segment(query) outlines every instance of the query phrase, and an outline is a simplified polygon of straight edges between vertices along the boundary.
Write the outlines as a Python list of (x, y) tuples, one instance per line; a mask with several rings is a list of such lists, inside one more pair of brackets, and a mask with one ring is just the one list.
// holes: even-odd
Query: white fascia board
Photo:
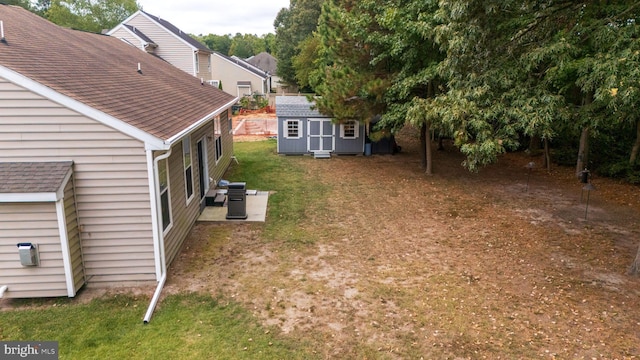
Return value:
[(145, 143), (145, 148), (159, 150), (165, 150), (164, 141), (138, 128), (70, 97), (59, 92), (10, 69), (0, 65), (0, 76), (14, 83), (48, 99), (108, 126)]
[(112, 29), (104, 34), (110, 36), (118, 30), (122, 28), (126, 29), (124, 30), (129, 30), (124, 26), (124, 22), (122, 22)]
[(209, 121), (214, 117), (220, 114), (224, 111), (228, 109), (239, 100), (238, 96), (231, 101), (219, 108), (213, 112), (207, 115), (198, 121), (182, 131), (168, 139), (165, 143), (167, 149), (177, 142), (197, 129), (205, 123)]
[(261, 80), (265, 80), (269, 77), (263, 77), (255, 73), (244, 67), (240, 66), (240, 65), (221, 56), (215, 53), (211, 54), (214, 55), (223, 60), (227, 62), (249, 74)]
[(56, 202), (58, 199), (58, 194), (55, 192), (48, 192), (44, 193), (4, 193), (0, 194), (0, 203), (20, 203), (43, 202)]

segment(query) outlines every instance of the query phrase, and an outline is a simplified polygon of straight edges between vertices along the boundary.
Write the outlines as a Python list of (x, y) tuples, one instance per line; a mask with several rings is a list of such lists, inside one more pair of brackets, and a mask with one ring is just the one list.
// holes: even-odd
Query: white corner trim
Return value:
[(67, 228), (64, 201), (65, 200), (61, 199), (56, 202), (56, 210), (58, 223), (58, 227), (61, 245), (62, 257), (64, 268), (66, 285), (67, 287), (67, 293), (68, 297), (74, 297), (76, 293), (73, 278), (73, 272), (71, 260), (69, 241)]
[(160, 139), (150, 134), (127, 123), (70, 97), (56, 91), (19, 73), (0, 65), (0, 76), (14, 83), (48, 99), (108, 126), (145, 143), (145, 147), (156, 149), (164, 149), (164, 142)]

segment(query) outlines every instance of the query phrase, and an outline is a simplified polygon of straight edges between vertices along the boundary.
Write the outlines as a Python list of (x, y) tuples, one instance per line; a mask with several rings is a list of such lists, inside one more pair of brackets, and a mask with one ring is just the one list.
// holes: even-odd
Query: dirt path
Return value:
[(640, 358), (640, 280), (625, 275), (640, 241), (640, 189), (603, 179), (593, 179), (597, 189), (589, 194), (589, 209), (585, 220), (586, 196), (569, 168), (556, 168), (550, 173), (535, 167), (529, 176), (525, 165), (534, 159), (519, 154), (505, 156), (499, 163), (472, 175), (459, 166), (463, 158), (453, 148), (434, 154), (434, 176), (425, 176), (418, 165), (416, 134), (408, 130), (400, 139), (404, 152), (395, 156), (335, 157), (326, 161), (298, 158), (311, 177), (331, 188), (323, 205), (301, 226), (317, 240), (295, 248), (282, 242), (264, 242), (261, 225), (198, 225), (171, 269), (166, 293), (193, 289), (236, 299), (250, 309), (264, 324), (277, 326), (284, 334), (312, 342), (323, 358), (589, 358)]

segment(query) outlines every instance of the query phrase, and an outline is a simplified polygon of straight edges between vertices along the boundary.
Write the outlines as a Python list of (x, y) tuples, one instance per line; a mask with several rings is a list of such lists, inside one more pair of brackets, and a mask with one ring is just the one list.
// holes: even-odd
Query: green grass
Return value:
[[(145, 326), (141, 318), (150, 302), (147, 296), (135, 297), (131, 295), (104, 296), (87, 304), (78, 304), (76, 300), (67, 298), (14, 300), (17, 310), (0, 312), (0, 341), (24, 340), (59, 341), (60, 359), (247, 359), (311, 359), (316, 357), (311, 346), (296, 339), (285, 340), (277, 335), (279, 331), (261, 327), (251, 314), (233, 301), (212, 298), (208, 295), (190, 293), (168, 296), (159, 304), (150, 323)], [(275, 153), (275, 141), (235, 143), (235, 153), (240, 165), (234, 164), (224, 177), (233, 181), (246, 181), (248, 188), (273, 192), (269, 199), (268, 223), (256, 225), (267, 240), (279, 240), (286, 244), (296, 245), (315, 242), (315, 238), (305, 232), (301, 225), (308, 216), (307, 205), (322, 196), (322, 188), (309, 181), (301, 163), (309, 160), (301, 157), (281, 157)], [(216, 234), (224, 238), (230, 234)]]
[(60, 359), (258, 359), (307, 359), (315, 357), (300, 344), (280, 339), (271, 331), (258, 325), (251, 315), (235, 303), (213, 299), (209, 296), (197, 294), (169, 295), (162, 303), (149, 324), (143, 324), (141, 317), (150, 299), (122, 295), (97, 299), (88, 304), (73, 304), (71, 299), (56, 300), (56, 306), (2, 312), (2, 321), (0, 325), (0, 340), (7, 341), (22, 340), (59, 341)]
[(240, 142), (234, 144), (234, 151), (240, 165), (233, 164), (225, 176), (231, 181), (245, 181), (249, 189), (256, 189), (266, 191), (271, 191), (264, 235), (266, 239), (275, 240), (281, 240), (293, 244), (303, 244), (314, 243), (316, 239), (315, 235), (306, 231), (300, 226), (309, 216), (309, 204), (314, 204), (313, 209), (315, 213), (321, 212), (323, 208), (321, 200), (327, 190), (326, 187), (309, 178), (302, 165), (305, 162), (311, 160), (307, 157), (288, 157), (276, 155), (276, 140), (254, 142)]

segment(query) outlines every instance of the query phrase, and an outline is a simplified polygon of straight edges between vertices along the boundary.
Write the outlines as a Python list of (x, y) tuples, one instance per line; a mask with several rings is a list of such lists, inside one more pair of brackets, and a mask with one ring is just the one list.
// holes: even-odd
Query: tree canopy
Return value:
[[(573, 149), (578, 170), (594, 164), (605, 152), (608, 158), (626, 156), (627, 170), (637, 167), (640, 148), (640, 117), (633, 110), (639, 99), (638, 68), (640, 57), (638, 25), (640, 2), (625, 1), (509, 0), (458, 0), (440, 1), (390, 0), (383, 2), (371, 0), (328, 0), (322, 5), (317, 27), (310, 40), (308, 35), (296, 43), (292, 58), (295, 81), (312, 86), (321, 97), (317, 107), (340, 120), (350, 118), (369, 120), (376, 115), (382, 116), (381, 125), (389, 131), (396, 131), (407, 123), (426, 128), (429, 133), (450, 137), (466, 156), (464, 165), (473, 171), (497, 160), (500, 153), (536, 144), (525, 140), (541, 139), (547, 152), (549, 144), (555, 144), (558, 153), (564, 148)], [(293, 12), (291, 8), (279, 14), (282, 31), (276, 33), (277, 40), (283, 41), (292, 23)], [(589, 151), (589, 139), (606, 142), (616, 139), (625, 141), (598, 151)]]
[(54, 0), (50, 1), (38, 1), (34, 10), (40, 13), (50, 21), (62, 26), (85, 31), (100, 33), (104, 30), (113, 28), (130, 15), (139, 9), (140, 7), (136, 0)]

